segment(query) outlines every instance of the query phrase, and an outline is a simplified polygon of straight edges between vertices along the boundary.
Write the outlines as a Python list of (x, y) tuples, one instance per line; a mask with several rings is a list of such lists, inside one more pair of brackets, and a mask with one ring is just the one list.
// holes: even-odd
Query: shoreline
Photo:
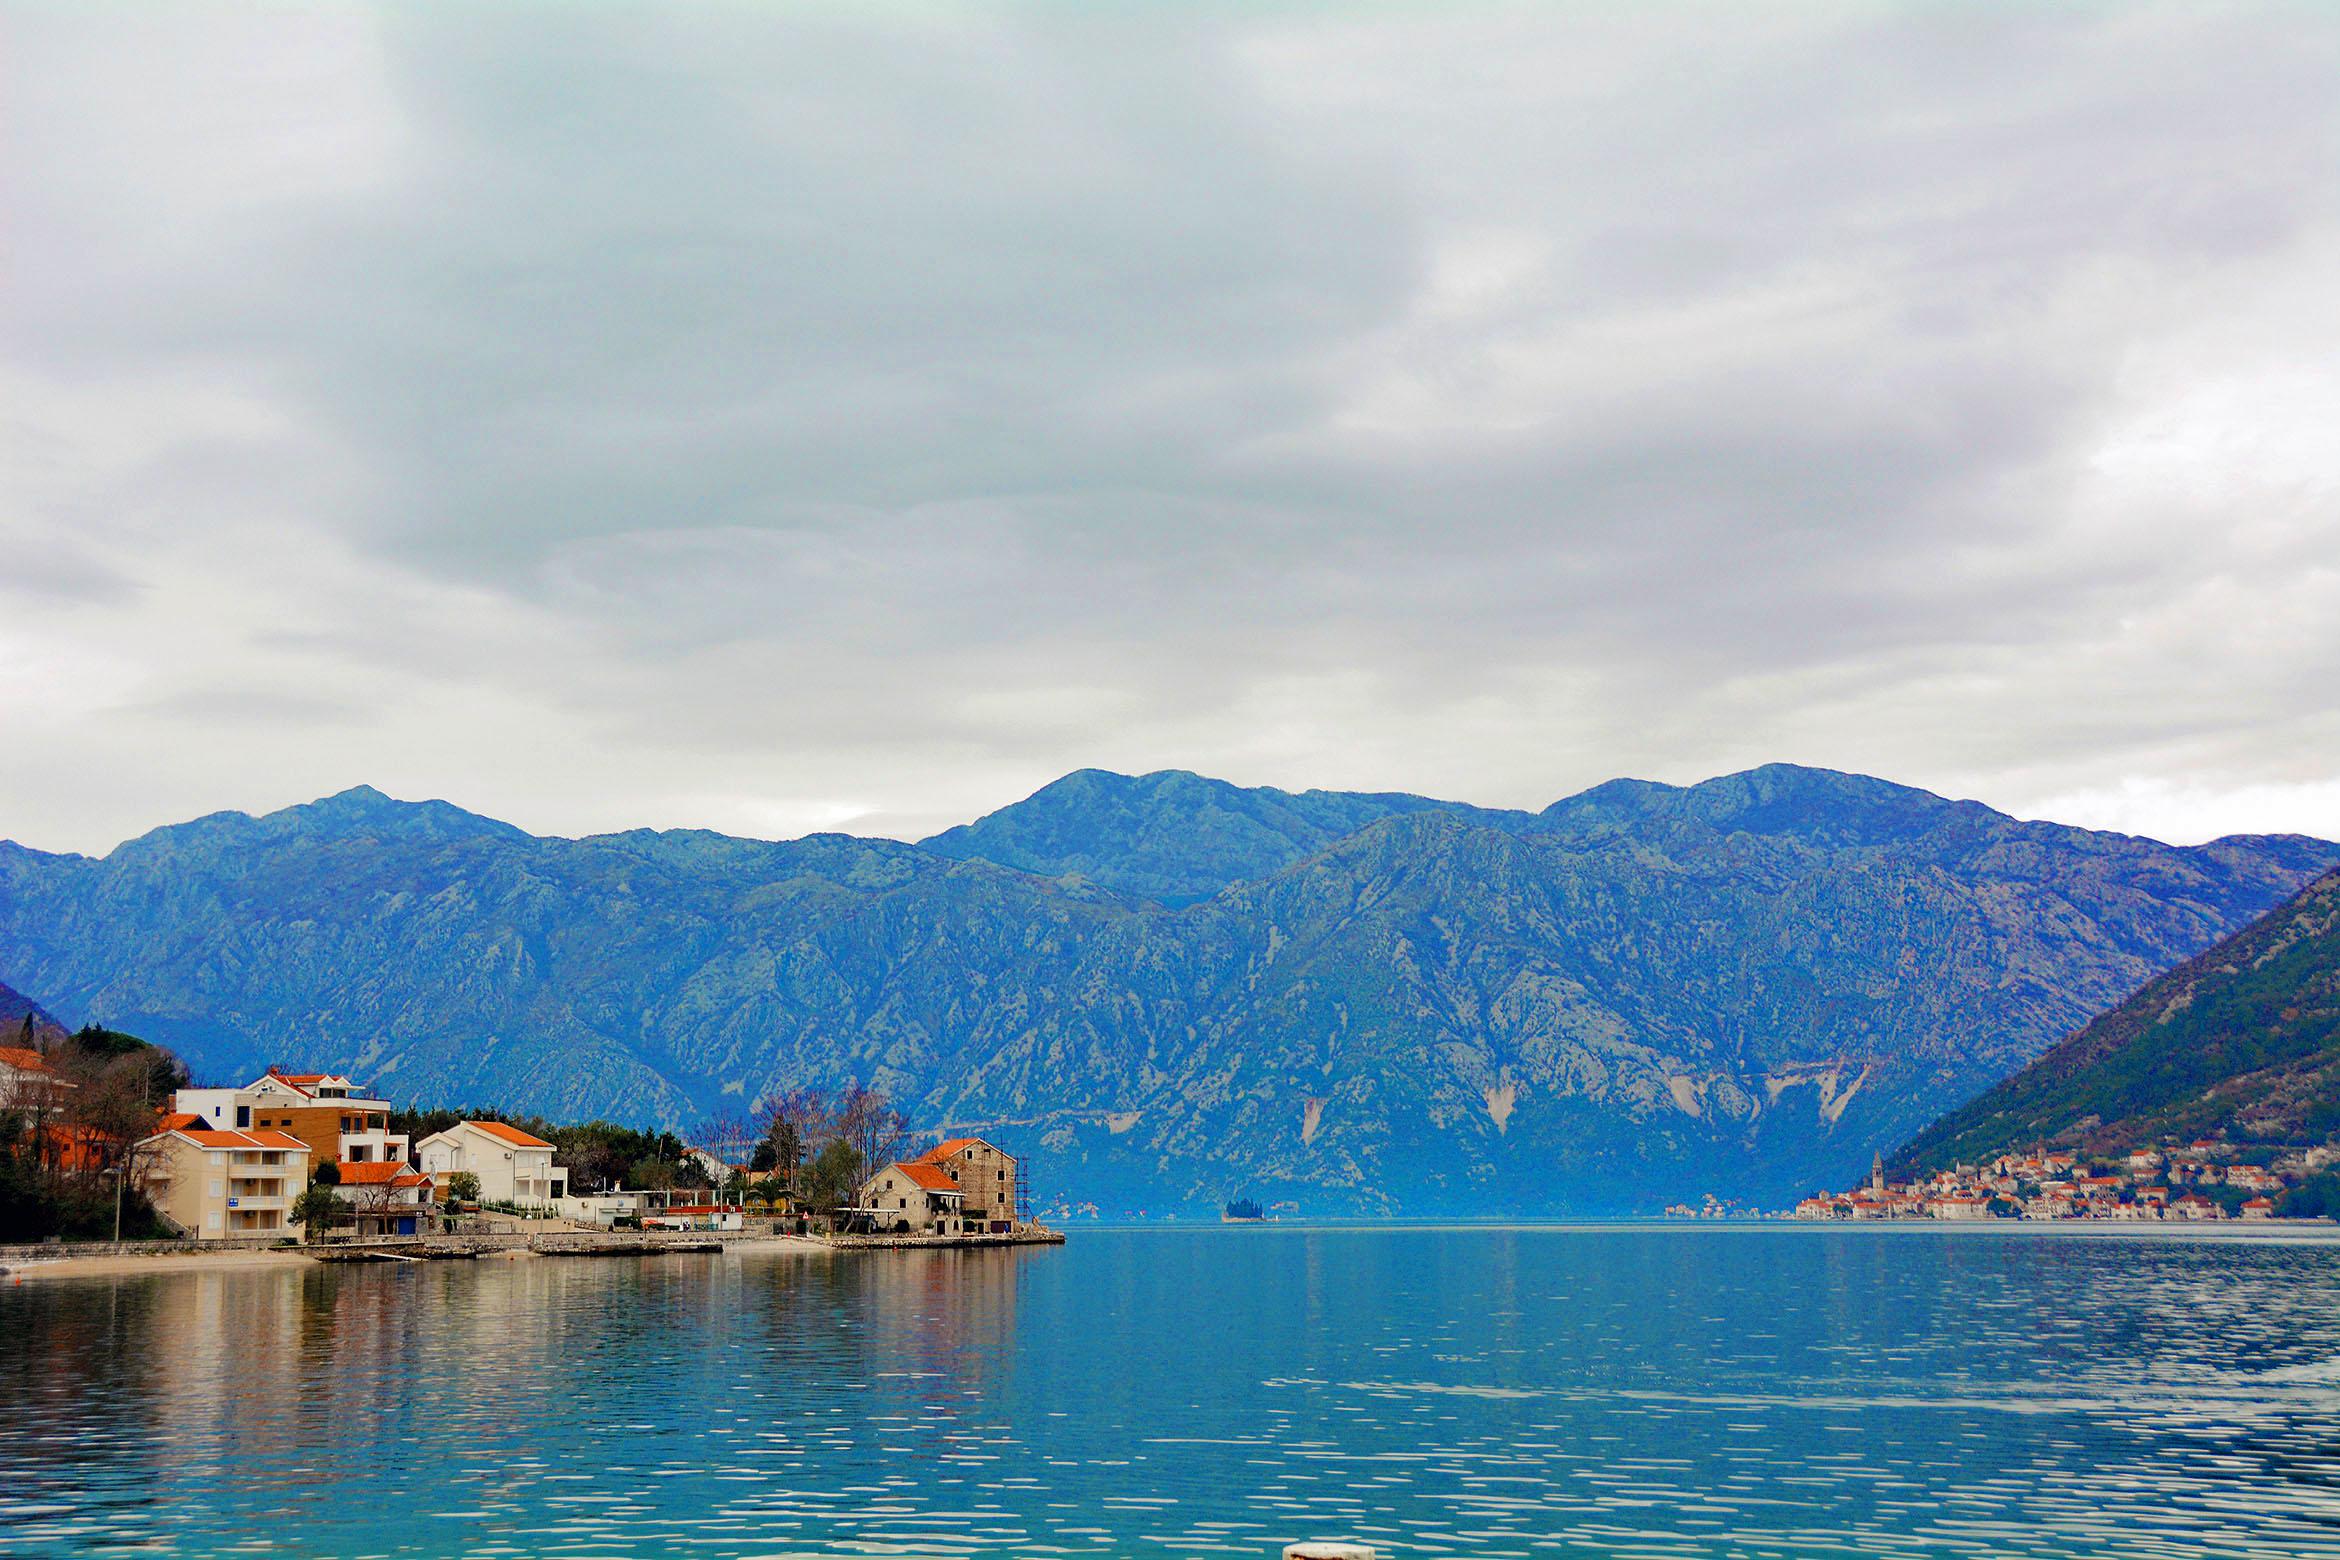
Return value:
[[(278, 1247), (201, 1250), (141, 1251), (128, 1243), (118, 1252), (0, 1262), (0, 1283), (88, 1278), (133, 1277), (152, 1274), (273, 1269), (305, 1265), (323, 1266), (317, 1252), (336, 1248)], [(724, 1238), (724, 1254), (784, 1251), (823, 1252), (834, 1249), (816, 1238), (774, 1234)], [(520, 1246), (480, 1250), (473, 1261), (540, 1260), (548, 1255)]]

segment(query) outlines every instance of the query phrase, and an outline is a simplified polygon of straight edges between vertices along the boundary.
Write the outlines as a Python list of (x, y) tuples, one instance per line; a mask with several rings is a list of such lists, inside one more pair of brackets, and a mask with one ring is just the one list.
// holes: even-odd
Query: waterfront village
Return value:
[[(905, 1125), (875, 1097), (859, 1090), (843, 1097), (858, 1114), (818, 1117), (819, 1097), (795, 1118), (770, 1122), (747, 1159), (673, 1140), (677, 1160), (659, 1167), (658, 1184), (616, 1184), (607, 1172), (584, 1181), (554, 1142), (503, 1119), (457, 1119), (419, 1136), (394, 1128), (395, 1107), (343, 1074), (270, 1069), (241, 1087), (180, 1087), (140, 1126), (115, 1134), (127, 1147), (107, 1156), (120, 1189), (140, 1192), (167, 1236), (194, 1242), (381, 1241), (488, 1229), (524, 1233), (611, 1231), (796, 1234), (870, 1243), (986, 1244), (1060, 1239), (1032, 1218), (1017, 1158), (981, 1136), (953, 1135), (913, 1153)], [(74, 1083), (34, 1049), (0, 1047), (0, 1107), (53, 1124), (34, 1133), (62, 1171), (102, 1151), (72, 1110)]]
[(2003, 1155), (1979, 1167), (1959, 1166), (1915, 1179), (1889, 1181), (1880, 1156), (1867, 1184), (1847, 1192), (1818, 1194), (1795, 1205), (1793, 1217), (1810, 1220), (1851, 1219), (2194, 1221), (2267, 1220), (2280, 1216), (2284, 1193), (2340, 1163), (2340, 1149), (2330, 1145), (2288, 1150), (2247, 1149), (2218, 1138), (2140, 1147), (2114, 1159), (2043, 1149)]

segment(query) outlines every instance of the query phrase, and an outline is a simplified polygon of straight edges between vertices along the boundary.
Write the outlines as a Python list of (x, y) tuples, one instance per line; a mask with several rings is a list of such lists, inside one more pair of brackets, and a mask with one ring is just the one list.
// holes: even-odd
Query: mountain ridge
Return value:
[[(1777, 766), (1696, 786), (1593, 787), (1536, 814), (1425, 804), (1246, 798), (1220, 783), (1117, 787), (1091, 780), (991, 834), (1011, 863), (984, 860), (982, 831), (955, 840), (962, 854), (837, 834), (774, 843), (701, 830), (542, 837), (444, 805), (347, 792), (280, 813), (196, 820), (150, 832), (101, 859), (0, 846), (0, 968), (216, 1070), (301, 1059), (374, 1077), (394, 1098), (616, 1115), (675, 1126), (744, 1112), (786, 1082), (886, 1086), (923, 1125), (997, 1127), (1029, 1152), (1040, 1182), (1126, 1206), (1211, 1206), (1235, 1183), (1322, 1211), (1630, 1211), (1703, 1187), (1754, 1194), (1811, 1186), (1904, 1139), (2092, 1014), (2340, 861), (2340, 847), (2292, 836), (2182, 848), (2011, 817), (1858, 775)], [(1227, 824), (1191, 861), (1164, 852), (1196, 810)], [(1108, 792), (1108, 825), (1083, 834), (1084, 787)], [(1325, 840), (1330, 820), (1369, 814), (1357, 829)]]

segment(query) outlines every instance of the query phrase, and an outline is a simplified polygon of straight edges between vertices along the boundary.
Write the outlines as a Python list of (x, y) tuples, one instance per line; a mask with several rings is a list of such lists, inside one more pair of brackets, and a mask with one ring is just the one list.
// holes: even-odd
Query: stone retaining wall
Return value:
[(96, 1241), (56, 1242), (0, 1246), (0, 1264), (71, 1258), (155, 1255), (272, 1249), (280, 1245), (282, 1236), (271, 1235), (260, 1237), (195, 1240)]

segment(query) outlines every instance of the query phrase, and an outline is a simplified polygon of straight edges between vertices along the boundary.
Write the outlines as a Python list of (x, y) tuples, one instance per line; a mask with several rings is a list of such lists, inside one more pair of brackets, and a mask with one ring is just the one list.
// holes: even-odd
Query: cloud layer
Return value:
[(1405, 789), (1527, 806), (1621, 773), (1684, 780), (1775, 758), (1861, 769), (2026, 811), (2187, 839), (2238, 828), (2340, 829), (2340, 188), (2340, 17), (2322, 8), (1796, 9), (629, 7), (21, 8), (0, 19), (8, 284), (0, 293), (0, 834), (82, 849), (200, 810), (277, 805), (363, 780), (565, 833), (648, 823), (918, 834), (1003, 803), (1073, 766), (1193, 768), (1252, 783)]

